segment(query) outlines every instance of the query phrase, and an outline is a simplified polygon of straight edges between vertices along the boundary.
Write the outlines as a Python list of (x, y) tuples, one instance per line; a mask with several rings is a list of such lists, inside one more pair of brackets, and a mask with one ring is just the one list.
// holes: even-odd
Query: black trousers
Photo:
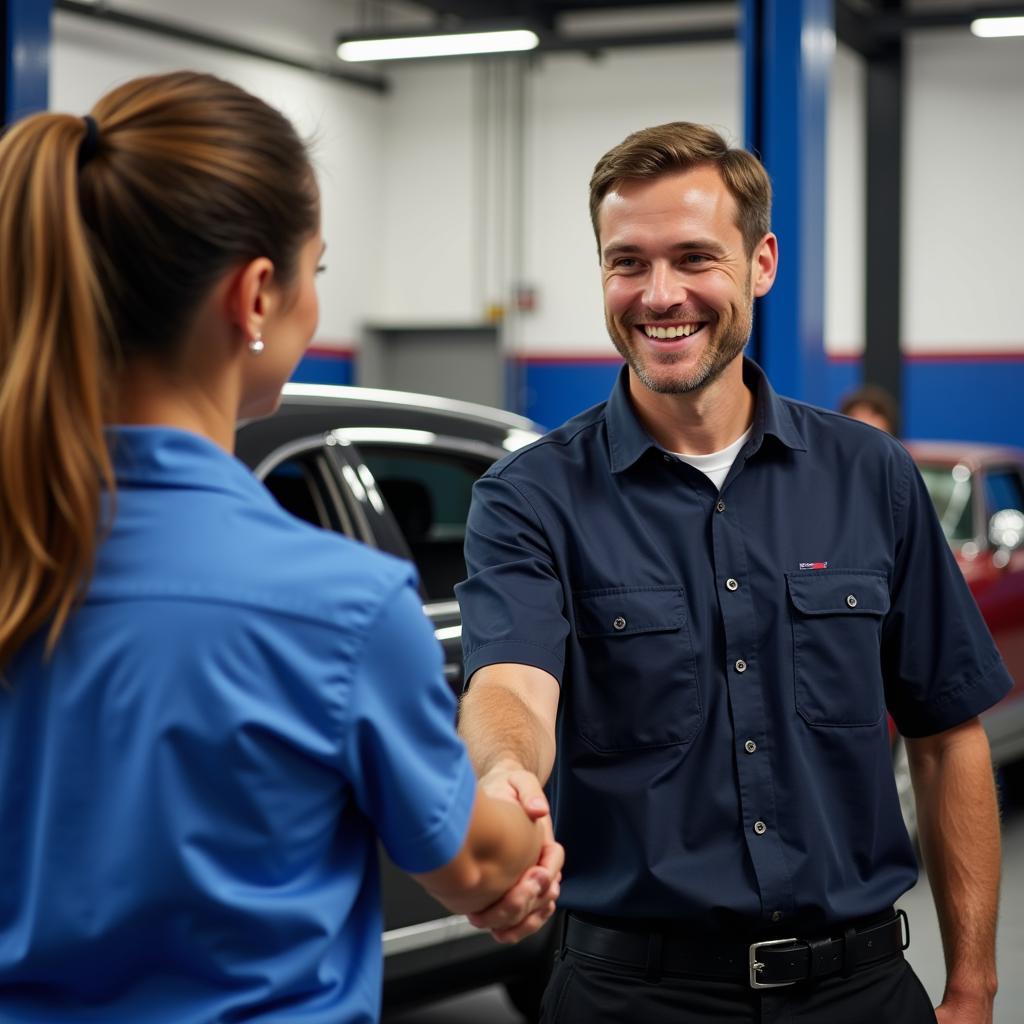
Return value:
[(936, 1019), (930, 998), (902, 954), (844, 977), (836, 975), (771, 990), (754, 990), (741, 982), (666, 975), (656, 982), (648, 980), (641, 969), (620, 968), (565, 949), (559, 954), (543, 1000), (540, 1024), (935, 1024)]

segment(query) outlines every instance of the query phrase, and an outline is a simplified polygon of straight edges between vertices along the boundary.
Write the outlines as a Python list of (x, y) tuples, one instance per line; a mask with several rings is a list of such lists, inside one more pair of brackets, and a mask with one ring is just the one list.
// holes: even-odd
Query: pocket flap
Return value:
[(884, 573), (872, 571), (828, 571), (813, 570), (787, 574), (788, 589), (793, 605), (805, 615), (867, 614), (874, 615), (883, 615), (890, 609), (890, 601), (887, 578)]
[(619, 588), (576, 592), (573, 597), (576, 620), (576, 629), (578, 637), (619, 636), (641, 633), (678, 630), (685, 620), (684, 590), (680, 587), (660, 586), (645, 588)]

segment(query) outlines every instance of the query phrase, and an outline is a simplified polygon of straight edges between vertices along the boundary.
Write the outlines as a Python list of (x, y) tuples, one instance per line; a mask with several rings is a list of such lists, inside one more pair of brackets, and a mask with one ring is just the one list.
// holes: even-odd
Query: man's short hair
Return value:
[(667, 174), (690, 171), (705, 166), (716, 167), (737, 206), (737, 226), (741, 231), (747, 256), (751, 257), (758, 242), (770, 231), (771, 213), (771, 183), (763, 165), (754, 155), (743, 149), (732, 148), (716, 130), (707, 126), (688, 122), (674, 122), (634, 132), (607, 153), (598, 161), (590, 181), (590, 212), (600, 251), (600, 241), (598, 219), (600, 205), (608, 192), (624, 181), (654, 179)]

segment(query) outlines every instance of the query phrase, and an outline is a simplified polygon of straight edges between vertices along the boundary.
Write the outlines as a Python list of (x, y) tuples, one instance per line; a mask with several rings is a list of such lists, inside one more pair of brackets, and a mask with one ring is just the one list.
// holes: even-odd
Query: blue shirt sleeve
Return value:
[(463, 618), (463, 644), (467, 682), (477, 669), (493, 663), (522, 663), (542, 669), (561, 681), (565, 658), (565, 643), (571, 629), (565, 613), (565, 590), (558, 575), (548, 540), (532, 505), (514, 484), (497, 476), (486, 475), (475, 483), (466, 532), (465, 549), (468, 579), (455, 587)]
[(476, 780), (464, 746), (455, 729), (456, 700), (444, 678), (441, 650), (409, 581), (386, 599), (376, 621), (371, 625), (353, 681), (344, 768), (354, 790), (356, 802), (370, 820), (395, 865), (408, 872), (425, 872), (444, 866), (457, 854), (465, 839), (476, 790)]
[(958, 725), (998, 702), (1014, 685), (946, 540), (924, 482), (908, 454), (904, 453), (902, 499), (896, 511), (897, 543), (891, 593), (891, 606), (883, 627), (882, 656), (888, 709), (902, 734), (912, 737), (928, 736)]

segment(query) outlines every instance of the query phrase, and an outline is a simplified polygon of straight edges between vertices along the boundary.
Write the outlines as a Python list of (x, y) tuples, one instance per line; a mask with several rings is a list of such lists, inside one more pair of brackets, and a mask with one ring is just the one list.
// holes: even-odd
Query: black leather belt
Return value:
[(567, 949), (617, 966), (642, 969), (652, 977), (669, 974), (744, 980), (755, 990), (788, 985), (841, 972), (848, 974), (900, 954), (909, 944), (909, 923), (902, 909), (881, 921), (852, 927), (835, 927), (828, 936), (817, 938), (775, 938), (747, 944), (704, 941), (698, 936), (661, 931), (619, 929), (582, 920), (570, 913), (565, 924), (564, 944)]

